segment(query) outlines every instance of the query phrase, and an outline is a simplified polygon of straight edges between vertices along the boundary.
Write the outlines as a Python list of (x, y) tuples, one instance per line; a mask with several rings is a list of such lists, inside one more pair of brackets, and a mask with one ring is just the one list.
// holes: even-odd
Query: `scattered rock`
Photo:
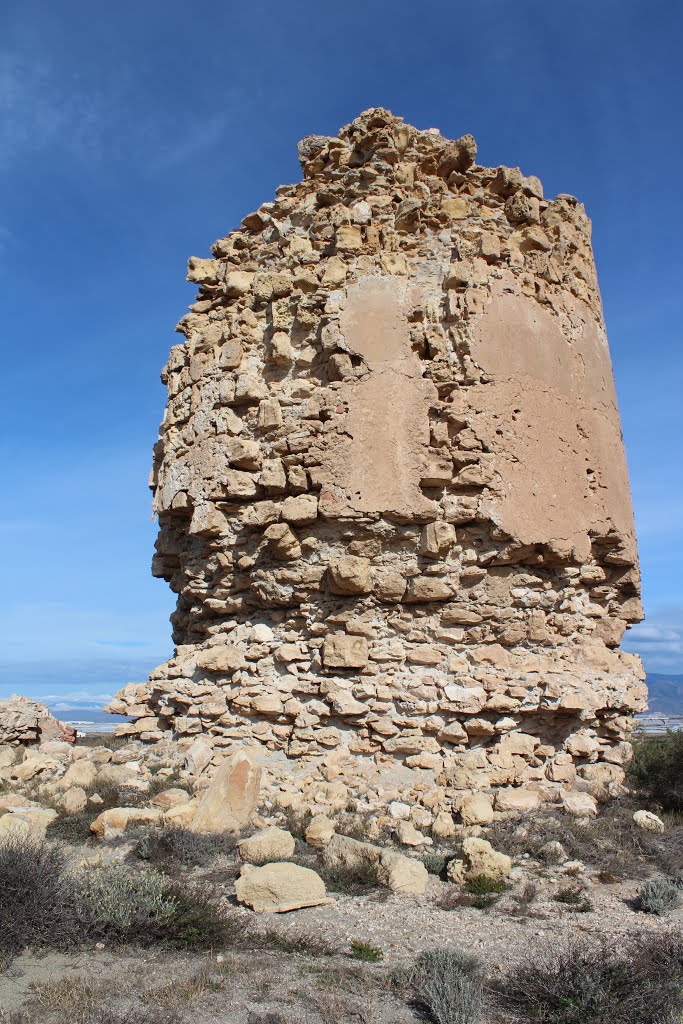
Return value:
[(255, 865), (262, 865), (269, 862), (286, 860), (293, 855), (295, 848), (295, 839), (288, 831), (275, 827), (267, 827), (242, 840), (237, 844), (240, 858), (247, 863)]
[(562, 792), (562, 805), (566, 812), (578, 817), (595, 817), (598, 813), (597, 801), (589, 794), (581, 792)]
[(307, 907), (326, 905), (336, 902), (331, 897), (327, 896), (325, 884), (318, 874), (313, 870), (290, 863), (271, 863), (261, 867), (254, 867), (248, 864), (242, 866), (240, 876), (235, 883), (235, 890), (238, 901), (249, 906), (256, 912), (279, 913), (291, 911)]
[(323, 814), (319, 814), (312, 817), (306, 829), (305, 838), (307, 844), (319, 850), (324, 849), (335, 834), (335, 826), (333, 821)]
[(230, 831), (239, 832), (248, 824), (256, 810), (259, 798), (262, 770), (243, 750), (239, 750), (227, 758), (218, 769), (208, 788), (200, 798), (191, 826), (192, 831), (203, 833)]
[(451, 860), (448, 865), (447, 872), (449, 880), (460, 883), (479, 876), (486, 876), (498, 880), (507, 878), (512, 868), (512, 862), (510, 857), (495, 850), (489, 841), (474, 837), (467, 837), (462, 843), (462, 858)]
[(429, 878), (428, 872), (424, 865), (419, 861), (401, 854), (394, 850), (387, 849), (381, 852), (378, 865), (378, 881), (395, 893), (420, 895), (425, 892)]
[(642, 809), (637, 811), (633, 815), (633, 820), (637, 826), (648, 831), (666, 832), (666, 825), (658, 816), (651, 812)]

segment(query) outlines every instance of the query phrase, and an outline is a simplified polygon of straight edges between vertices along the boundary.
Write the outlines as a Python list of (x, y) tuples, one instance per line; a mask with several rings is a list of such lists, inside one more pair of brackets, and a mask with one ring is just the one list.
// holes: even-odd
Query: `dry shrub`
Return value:
[(665, 833), (651, 832), (638, 827), (633, 820), (633, 813), (640, 805), (624, 799), (605, 805), (598, 817), (587, 823), (580, 821), (569, 814), (540, 812), (522, 819), (518, 818), (504, 819), (493, 823), (487, 831), (487, 837), (496, 848), (516, 858), (528, 853), (536, 858), (547, 843), (555, 841), (560, 842), (571, 859), (578, 859), (595, 868), (622, 877), (641, 877), (645, 866), (670, 874), (683, 873), (683, 825), (679, 822), (671, 822)]
[(463, 951), (437, 949), (424, 952), (418, 958), (410, 974), (409, 982), (423, 1008), (428, 1012), (435, 1024), (477, 1024), (481, 1019), (484, 1008), (484, 972), (481, 964), (477, 958)]
[(27, 946), (53, 945), (56, 936), (60, 945), (66, 947), (75, 944), (78, 938), (78, 926), (73, 917), (74, 885), (66, 870), (64, 853), (56, 846), (17, 836), (6, 839), (0, 844), (0, 955), (8, 960)]
[(241, 835), (227, 832), (220, 833), (200, 834), (186, 829), (170, 826), (166, 826), (151, 831), (138, 839), (135, 849), (136, 856), (151, 864), (167, 868), (177, 865), (188, 867), (193, 866), (201, 867), (210, 865), (221, 856), (228, 856), (234, 852)]
[(511, 1014), (506, 1019), (522, 1020), (531, 1024), (675, 1024), (683, 1010), (683, 935), (674, 933), (659, 933), (629, 944), (602, 942), (574, 943), (550, 950), (542, 957), (510, 974), (498, 987), (501, 1011)]

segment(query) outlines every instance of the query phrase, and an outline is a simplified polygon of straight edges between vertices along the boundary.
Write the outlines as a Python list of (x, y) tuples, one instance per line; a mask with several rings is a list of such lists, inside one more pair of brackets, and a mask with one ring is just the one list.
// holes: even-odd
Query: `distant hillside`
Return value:
[(648, 673), (646, 682), (649, 690), (649, 712), (683, 715), (683, 675)]

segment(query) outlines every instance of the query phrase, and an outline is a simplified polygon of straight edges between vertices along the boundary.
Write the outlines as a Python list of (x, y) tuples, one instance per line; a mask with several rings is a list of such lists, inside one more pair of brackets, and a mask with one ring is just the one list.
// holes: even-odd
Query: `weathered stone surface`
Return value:
[(474, 837), (468, 837), (462, 842), (462, 859), (455, 859), (449, 862), (447, 870), (448, 878), (452, 881), (461, 883), (477, 876), (485, 876), (495, 879), (504, 879), (508, 877), (512, 868), (512, 862), (510, 857), (495, 850), (487, 840)]
[(382, 852), (378, 864), (378, 881), (392, 891), (401, 894), (421, 894), (425, 892), (429, 877), (426, 867), (420, 861), (405, 856), (394, 850), (387, 849)]
[[(361, 114), (333, 139), (317, 137), (300, 148), (304, 180), (278, 189), (276, 197), (213, 246), (214, 259), (192, 258), (188, 276), (200, 286), (197, 301), (178, 324), (185, 342), (174, 347), (162, 375), (169, 391), (151, 478), (160, 529), (153, 569), (179, 593), (173, 622), (176, 653), (143, 684), (128, 684), (110, 706), (137, 719), (119, 730), (157, 744), (174, 735), (211, 744), (187, 751), (187, 767), (194, 779), (213, 773), (226, 747), (258, 745), (294, 802), (306, 790), (305, 774), (288, 766), (334, 763), (359, 790), (368, 778), (377, 794), (400, 790), (398, 802), (429, 809), (445, 829), (464, 792), (504, 790), (495, 807), (525, 814), (534, 800), (523, 790), (569, 792), (578, 784), (601, 797), (618, 793), (634, 713), (645, 706), (639, 659), (617, 650), (625, 628), (642, 617), (634, 527), (612, 373), (585, 209), (568, 195), (546, 199), (539, 181), (514, 168), (480, 166), (471, 135), (452, 140), (411, 127), (379, 107)], [(50, 769), (21, 763), (18, 771), (40, 776)]]
[(338, 834), (333, 836), (324, 848), (323, 855), (323, 861), (327, 866), (353, 868), (369, 864), (378, 864), (383, 849), (370, 843), (364, 842)]
[(536, 810), (540, 805), (540, 799), (538, 793), (532, 790), (526, 789), (501, 788), (497, 791), (495, 801), (495, 811), (515, 813), (521, 815), (530, 813)]
[(238, 843), (239, 856), (244, 862), (255, 865), (260, 865), (275, 861), (281, 861), (291, 857), (295, 849), (295, 839), (288, 831), (275, 827), (269, 827), (256, 832), (251, 836)]
[(248, 824), (255, 812), (259, 797), (262, 769), (243, 751), (238, 751), (226, 759), (215, 774), (208, 788), (200, 798), (191, 826), (192, 831), (203, 833), (221, 832), (225, 831), (238, 832)]
[(464, 825), (485, 825), (490, 823), (493, 819), (493, 804), (490, 796), (481, 792), (466, 796), (460, 806), (459, 811), (461, 820)]
[(274, 913), (286, 912), (307, 907), (334, 903), (334, 899), (327, 896), (324, 882), (313, 870), (290, 863), (272, 863), (261, 867), (256, 867), (246, 864), (242, 867), (240, 876), (235, 883), (235, 891), (238, 901), (247, 905), (257, 912)]
[(317, 849), (324, 849), (335, 834), (335, 826), (333, 821), (323, 814), (319, 814), (312, 817), (306, 829), (305, 836), (307, 844)]
[(569, 813), (578, 817), (593, 817), (597, 816), (598, 810), (596, 800), (590, 794), (582, 792), (562, 792), (562, 807)]
[(27, 745), (43, 743), (52, 740), (66, 741), (71, 744), (75, 742), (76, 729), (54, 718), (47, 707), (26, 697), (14, 695), (6, 699), (0, 699), (0, 744), (18, 744)]
[(139, 808), (122, 807), (118, 808), (112, 808), (102, 812), (90, 825), (90, 830), (97, 838), (106, 839), (114, 838), (122, 834), (130, 824), (147, 823), (154, 823), (160, 821), (163, 811), (159, 808)]
[(641, 809), (633, 813), (633, 819), (636, 825), (644, 830), (662, 832), (666, 832), (666, 825), (658, 816), (651, 812)]

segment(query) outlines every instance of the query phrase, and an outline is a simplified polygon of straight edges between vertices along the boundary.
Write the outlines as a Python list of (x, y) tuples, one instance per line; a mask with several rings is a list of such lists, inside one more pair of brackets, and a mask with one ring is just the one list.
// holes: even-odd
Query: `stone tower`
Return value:
[(305, 177), (244, 218), (241, 227), (213, 244), (213, 259), (191, 258), (188, 277), (200, 292), (177, 328), (185, 337), (162, 372), (169, 398), (155, 451), (152, 484), (160, 528), (153, 568), (179, 595), (173, 622), (176, 653), (142, 685), (128, 684), (109, 708), (140, 717), (120, 730), (151, 741), (204, 733), (213, 745), (215, 764), (235, 743), (259, 748), (282, 795), (300, 793), (316, 779), (341, 779), (350, 791), (453, 809), (465, 791), (524, 785), (544, 795), (576, 785), (618, 786), (629, 751), (630, 714), (645, 707), (640, 660), (618, 650), (624, 629), (642, 618), (632, 509), (612, 373), (585, 210), (568, 194), (546, 201), (540, 181), (513, 168), (479, 166), (472, 136), (450, 141), (434, 129), (419, 131), (383, 109), (370, 109), (344, 128), (337, 138), (310, 136), (298, 147)]

